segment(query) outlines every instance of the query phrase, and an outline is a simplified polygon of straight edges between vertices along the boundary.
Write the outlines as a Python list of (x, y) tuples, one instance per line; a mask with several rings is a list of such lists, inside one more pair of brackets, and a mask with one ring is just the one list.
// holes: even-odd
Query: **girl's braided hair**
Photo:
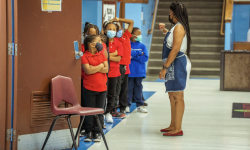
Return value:
[(185, 5), (179, 2), (175, 1), (176, 2), (172, 2), (169, 8), (173, 11), (174, 15), (178, 21), (179, 22), (181, 23), (185, 30), (187, 37), (187, 55), (190, 59), (190, 49), (191, 39), (189, 23), (188, 17), (188, 13)]

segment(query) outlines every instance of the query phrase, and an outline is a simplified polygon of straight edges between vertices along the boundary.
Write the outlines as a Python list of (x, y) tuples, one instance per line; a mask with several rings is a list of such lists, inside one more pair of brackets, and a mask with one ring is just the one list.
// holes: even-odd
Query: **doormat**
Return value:
[(233, 103), (232, 116), (232, 118), (250, 118), (250, 103)]

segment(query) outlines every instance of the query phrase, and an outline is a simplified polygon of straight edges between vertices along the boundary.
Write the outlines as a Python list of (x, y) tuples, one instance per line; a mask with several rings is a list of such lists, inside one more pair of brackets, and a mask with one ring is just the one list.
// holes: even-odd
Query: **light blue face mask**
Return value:
[(117, 33), (117, 37), (120, 38), (121, 38), (123, 34), (123, 30), (119, 30)]
[(138, 35), (136, 39), (135, 37), (135, 41), (141, 42), (142, 40), (142, 35), (139, 35), (139, 37)]
[(114, 38), (116, 36), (116, 32), (114, 31), (108, 30), (107, 32), (107, 36), (110, 38)]

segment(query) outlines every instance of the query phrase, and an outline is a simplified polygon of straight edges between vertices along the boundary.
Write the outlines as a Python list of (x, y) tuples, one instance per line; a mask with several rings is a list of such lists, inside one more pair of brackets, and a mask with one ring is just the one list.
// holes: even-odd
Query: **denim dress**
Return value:
[[(183, 52), (179, 52), (175, 59), (171, 64), (169, 67), (165, 76), (165, 82), (166, 92), (175, 92), (184, 91), (185, 87), (186, 89), (186, 84), (189, 77), (191, 66), (191, 64), (187, 56)], [(171, 32), (168, 32), (164, 40), (162, 55), (162, 59), (164, 63), (166, 62), (169, 55), (172, 49), (172, 48), (168, 46), (167, 42), (167, 38), (168, 38)]]

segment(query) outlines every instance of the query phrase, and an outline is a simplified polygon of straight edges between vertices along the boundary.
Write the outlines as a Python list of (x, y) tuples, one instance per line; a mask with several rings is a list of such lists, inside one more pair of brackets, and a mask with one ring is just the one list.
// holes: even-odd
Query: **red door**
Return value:
[[(14, 120), (14, 128), (16, 131), (16, 139), (14, 142), (14, 149), (29, 150), (40, 149), (54, 116), (50, 110), (50, 82), (52, 78), (58, 75), (62, 75), (72, 78), (76, 91), (79, 102), (80, 102), (80, 90), (81, 80), (80, 76), (81, 60), (75, 58), (75, 52), (73, 42), (77, 40), (80, 44), (81, 36), (81, 0), (63, 0), (61, 11), (49, 13), (41, 10), (41, 0), (25, 0), (19, 1), (15, 0), (15, 38), (16, 36), (15, 42), (17, 45), (17, 53), (15, 61), (15, 97)], [(52, 133), (46, 148), (55, 149), (60, 149), (68, 147), (71, 143), (70, 134), (66, 120), (62, 118), (53, 129), (57, 131)], [(73, 117), (72, 122), (73, 128), (77, 128), (79, 121), (79, 117)], [(9, 128), (10, 109), (10, 105), (8, 102), (7, 121), (7, 128)], [(7, 145), (6, 149), (8, 149), (9, 141), (6, 141)], [(9, 91), (7, 101), (10, 101)], [(61, 107), (66, 106), (62, 102)], [(10, 67), (11, 63), (7, 65)], [(10, 81), (8, 81), (9, 86)]]

